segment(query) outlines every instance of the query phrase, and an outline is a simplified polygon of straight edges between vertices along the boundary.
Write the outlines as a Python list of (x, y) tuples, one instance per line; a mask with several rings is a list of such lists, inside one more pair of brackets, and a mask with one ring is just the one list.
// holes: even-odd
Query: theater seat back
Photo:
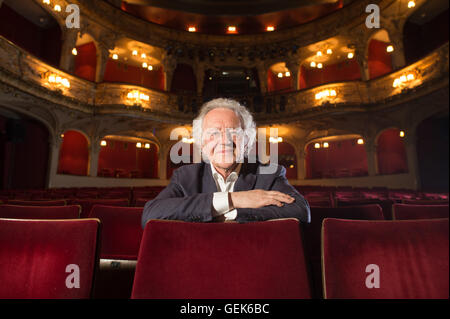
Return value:
[(89, 298), (91, 294), (94, 272), (97, 261), (96, 252), (97, 254), (98, 234), (100, 225), (98, 220), (93, 219), (75, 220), (34, 220), (0, 219), (0, 299), (30, 299)]
[(28, 219), (74, 219), (79, 218), (80, 214), (80, 206), (76, 205), (62, 206), (26, 206), (12, 205), (6, 204), (8, 205), (0, 205), (0, 218)]
[(400, 299), (418, 299), (449, 298), (449, 219), (443, 219), (398, 221), (369, 221), (357, 220), (325, 219), (323, 225), (323, 243), (322, 252), (324, 279), (324, 294), (326, 298)]
[(303, 225), (305, 245), (305, 251), (310, 263), (315, 298), (322, 298), (322, 281), (321, 258), (321, 235), (322, 223), (325, 218), (338, 218), (345, 219), (368, 220), (384, 220), (382, 209), (378, 204), (370, 204), (372, 205), (367, 205), (343, 207), (334, 208), (316, 207), (311, 207), (311, 223)]
[(449, 205), (422, 205), (400, 204), (393, 204), (393, 218), (397, 220), (423, 219), (445, 218), (449, 218)]
[(141, 224), (142, 208), (138, 207), (123, 207), (99, 205), (93, 205), (89, 218), (98, 218), (102, 223), (102, 231), (101, 258), (110, 259), (117, 259), (136, 260), (138, 255), (141, 240), (143, 232)]
[(174, 221), (151, 220), (146, 225), (140, 249), (131, 298), (156, 298), (160, 299), (175, 298), (189, 299), (208, 298), (212, 299), (247, 298), (310, 298), (310, 291), (303, 251), (299, 222), (295, 218), (242, 224), (236, 223), (193, 223)]

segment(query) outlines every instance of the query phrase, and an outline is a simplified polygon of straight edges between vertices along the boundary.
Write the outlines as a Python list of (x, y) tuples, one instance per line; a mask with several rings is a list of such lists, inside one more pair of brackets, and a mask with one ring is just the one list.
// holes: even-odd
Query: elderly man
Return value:
[(254, 140), (256, 133), (253, 117), (245, 107), (233, 100), (220, 98), (213, 100), (203, 105), (197, 118), (194, 122), (193, 129), (195, 142), (200, 144), (205, 161), (198, 163), (183, 166), (174, 171), (170, 184), (154, 199), (147, 202), (144, 208), (142, 219), (142, 227), (151, 219), (166, 219), (198, 222), (227, 221), (248, 222), (291, 217), (307, 223), (310, 221), (310, 209), (307, 202), (286, 180), (284, 167), (276, 165), (274, 170), (269, 170), (267, 164), (253, 163), (243, 160)]

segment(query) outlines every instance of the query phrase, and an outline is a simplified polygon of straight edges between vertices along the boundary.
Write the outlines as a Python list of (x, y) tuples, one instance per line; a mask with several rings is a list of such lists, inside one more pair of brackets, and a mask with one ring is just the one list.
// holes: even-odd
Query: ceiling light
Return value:
[(317, 68), (321, 69), (323, 67), (322, 63), (318, 63), (317, 66)]
[(409, 1), (408, 4), (408, 8), (412, 8), (415, 7), (415, 2), (413, 1)]
[(394, 51), (394, 47), (392, 45), (388, 45), (390, 46), (387, 46), (386, 51), (389, 52), (393, 52)]
[(404, 137), (405, 135), (405, 133), (402, 129), (399, 133), (400, 138), (401, 137)]
[(332, 54), (332, 50), (331, 49), (327, 49), (326, 53), (328, 54)]
[(317, 150), (318, 149), (321, 147), (320, 144), (321, 143), (315, 143), (314, 146)]
[(113, 54), (112, 57), (112, 59), (117, 60), (118, 59), (118, 55), (117, 54)]
[(266, 29), (266, 31), (270, 32), (275, 30), (274, 26), (267, 26)]
[(316, 64), (313, 60), (310, 64), (311, 67), (315, 68), (316, 66)]
[(197, 31), (195, 26), (189, 26), (188, 29), (189, 32), (196, 32)]
[(292, 169), (293, 167), (294, 169), (294, 165), (292, 164), (288, 167)]
[(228, 26), (228, 32), (236, 32), (237, 30), (235, 26)]
[(59, 5), (55, 5), (54, 7), (54, 11), (59, 12), (61, 12), (61, 6)]
[(137, 56), (138, 55), (138, 51), (137, 50), (133, 50), (132, 53), (133, 56)]
[(286, 71), (285, 74), (286, 77), (290, 77), (290, 75), (291, 75), (289, 71)]
[(149, 65), (145, 62), (143, 62), (142, 65), (143, 68), (147, 68), (148, 66)]
[(282, 78), (283, 77), (283, 73), (280, 72), (277, 74), (278, 78)]
[(322, 52), (321, 51), (317, 51), (317, 56), (322, 56)]
[(153, 66), (151, 65), (149, 65), (148, 68), (149, 71), (152, 71), (153, 70)]
[(145, 59), (146, 58), (146, 54), (144, 53), (142, 53), (141, 56), (142, 59)]
[(361, 145), (364, 144), (364, 140), (361, 138), (357, 140), (357, 144)]
[(352, 59), (354, 56), (355, 55), (351, 52), (349, 52), (347, 56), (348, 59)]
[(329, 143), (328, 142), (324, 142), (323, 145), (324, 148), (328, 148), (329, 147)]
[(76, 56), (77, 54), (77, 50), (78, 49), (74, 48), (73, 47), (72, 54)]
[(136, 148), (142, 148), (142, 143), (141, 142), (137, 142), (136, 144)]
[(149, 143), (145, 143), (145, 146), (143, 146), (147, 149), (151, 148), (150, 147), (150, 144)]
[(106, 146), (107, 144), (106, 140), (102, 140), (100, 143), (101, 146)]
[(43, 3), (49, 5), (50, 4), (50, 0), (43, 0)]

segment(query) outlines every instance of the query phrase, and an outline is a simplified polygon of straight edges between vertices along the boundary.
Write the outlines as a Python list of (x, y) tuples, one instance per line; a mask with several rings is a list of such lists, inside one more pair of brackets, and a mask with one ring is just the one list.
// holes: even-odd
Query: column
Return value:
[(165, 57), (162, 62), (164, 74), (164, 90), (166, 91), (170, 91), (171, 89), (171, 85), (173, 77), (173, 74), (176, 68), (177, 64), (176, 60), (174, 58), (170, 57)]
[(305, 145), (301, 145), (300, 149), (297, 153), (297, 179), (300, 180), (304, 180), (306, 177), (306, 153), (304, 149)]
[(197, 89), (197, 94), (198, 96), (202, 96), (203, 92), (204, 81), (205, 73), (205, 67), (202, 63), (201, 65), (197, 65), (195, 68), (196, 75)]
[(54, 180), (57, 173), (58, 166), (59, 162), (59, 157), (60, 147), (62, 143), (62, 139), (58, 133), (55, 137), (50, 137), (49, 142), (49, 162), (48, 166), (47, 185), (48, 188), (54, 187)]
[(262, 63), (261, 63), (257, 65), (257, 69), (259, 80), (260, 86), (260, 90), (262, 94), (266, 94), (267, 92), (267, 70), (266, 66)]
[(88, 175), (92, 177), (96, 177), (98, 172), (98, 162), (100, 150), (101, 148), (100, 143), (100, 139), (98, 138), (91, 138), (90, 152), (89, 161), (89, 171)]
[(159, 148), (158, 157), (158, 176), (160, 180), (166, 180), (167, 178), (167, 158), (168, 152), (170, 149), (164, 144), (162, 144), (160, 150)]
[[(416, 190), (420, 189), (420, 183), (419, 166), (417, 154), (416, 143), (416, 137), (415, 133), (409, 133), (405, 136), (404, 141), (406, 151), (408, 167), (408, 171), (413, 181), (412, 187)], [(413, 132), (412, 131), (407, 132)]]
[(361, 80), (364, 81), (368, 81), (370, 78), (368, 63), (368, 60), (367, 45), (366, 41), (360, 40), (363, 41), (362, 44), (356, 46), (355, 53), (355, 57), (359, 66), (361, 75)]
[(75, 48), (78, 35), (78, 29), (64, 29), (63, 34), (60, 63), (60, 68), (65, 71), (69, 73), (73, 73), (75, 66), (75, 57), (72, 53), (73, 48)]
[(403, 39), (402, 33), (400, 32), (395, 32), (391, 37), (391, 42), (394, 48), (394, 50), (391, 54), (391, 59), (393, 70), (397, 70), (403, 68), (406, 64), (404, 52)]
[(377, 168), (377, 147), (374, 138), (364, 138), (364, 145), (366, 152), (368, 168), (368, 175), (371, 176), (376, 176), (378, 171)]
[(295, 91), (299, 90), (299, 69), (300, 65), (299, 63), (295, 61), (296, 62), (290, 62), (286, 63), (286, 67), (289, 69), (292, 79), (293, 88)]
[(104, 46), (99, 44), (97, 48), (97, 54), (96, 75), (96, 82), (98, 83), (103, 82), (104, 74), (109, 57), (109, 49)]

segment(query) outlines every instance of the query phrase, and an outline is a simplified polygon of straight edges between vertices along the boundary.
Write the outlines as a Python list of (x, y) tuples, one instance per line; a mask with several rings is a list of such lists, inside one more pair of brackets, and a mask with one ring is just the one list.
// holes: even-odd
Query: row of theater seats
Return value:
[[(428, 298), (443, 297), (440, 287), (424, 282), (441, 274), (446, 264), (447, 276), (442, 277), (440, 282), (446, 283), (448, 296), (448, 205), (417, 205), (393, 204), (393, 221), (386, 221), (381, 206), (374, 204), (336, 208), (312, 207), (312, 223), (299, 226), (296, 221), (276, 221), (242, 224), (233, 223), (207, 224), (159, 221), (149, 222), (144, 232), (141, 227), (142, 208), (93, 205), (87, 217), (78, 219), (80, 206), (28, 206), (0, 205), (0, 282), (9, 283), (0, 292), (0, 298), (84, 298), (88, 297), (145, 298), (337, 298)], [(353, 260), (368, 262), (370, 258), (363, 259), (363, 247), (372, 258), (370, 264), (377, 264), (381, 272), (383, 290), (360, 290), (347, 295), (341, 295), (339, 279), (342, 274), (351, 274), (356, 269)], [(67, 288), (63, 279), (70, 275), (61, 269), (63, 263), (78, 265), (83, 275), (83, 290)], [(343, 262), (342, 272), (328, 278), (327, 271), (333, 271), (333, 264)], [(371, 248), (360, 240), (366, 236), (377, 243)], [(397, 262), (399, 267), (410, 261), (409, 268), (393, 270)], [(422, 276), (417, 287), (407, 281)], [(335, 225), (345, 228), (350, 227), (345, 233), (334, 229)], [(358, 231), (352, 233), (352, 221), (357, 221)], [(391, 263), (385, 268), (383, 259), (387, 256)], [(398, 285), (392, 292), (388, 288), (393, 283)], [(59, 271), (59, 276), (51, 277), (54, 271)], [(345, 241), (346, 233), (354, 237)], [(436, 247), (447, 246), (446, 252)], [(331, 230), (327, 232), (326, 219)], [(366, 276), (365, 268), (360, 270)], [(440, 222), (438, 227), (433, 220)], [(333, 250), (327, 254), (328, 247)], [(441, 233), (446, 228), (446, 235)]]
[[(310, 201), (330, 207), (337, 206), (338, 202), (353, 201), (376, 200), (391, 200), (395, 202), (406, 200), (424, 200), (428, 201), (439, 200), (448, 200), (448, 193), (440, 193), (420, 192), (412, 190), (393, 190), (381, 187), (375, 188), (364, 188), (313, 186), (295, 186), (300, 193), (306, 197)], [(164, 188), (161, 186), (149, 186), (145, 187), (126, 187), (104, 188), (89, 187), (73, 188), (57, 188), (38, 190), (0, 190), (0, 200), (8, 200), (12, 199), (27, 200), (44, 200), (67, 199), (116, 199), (121, 198), (128, 199), (132, 206), (137, 199), (150, 199), (155, 197)]]

